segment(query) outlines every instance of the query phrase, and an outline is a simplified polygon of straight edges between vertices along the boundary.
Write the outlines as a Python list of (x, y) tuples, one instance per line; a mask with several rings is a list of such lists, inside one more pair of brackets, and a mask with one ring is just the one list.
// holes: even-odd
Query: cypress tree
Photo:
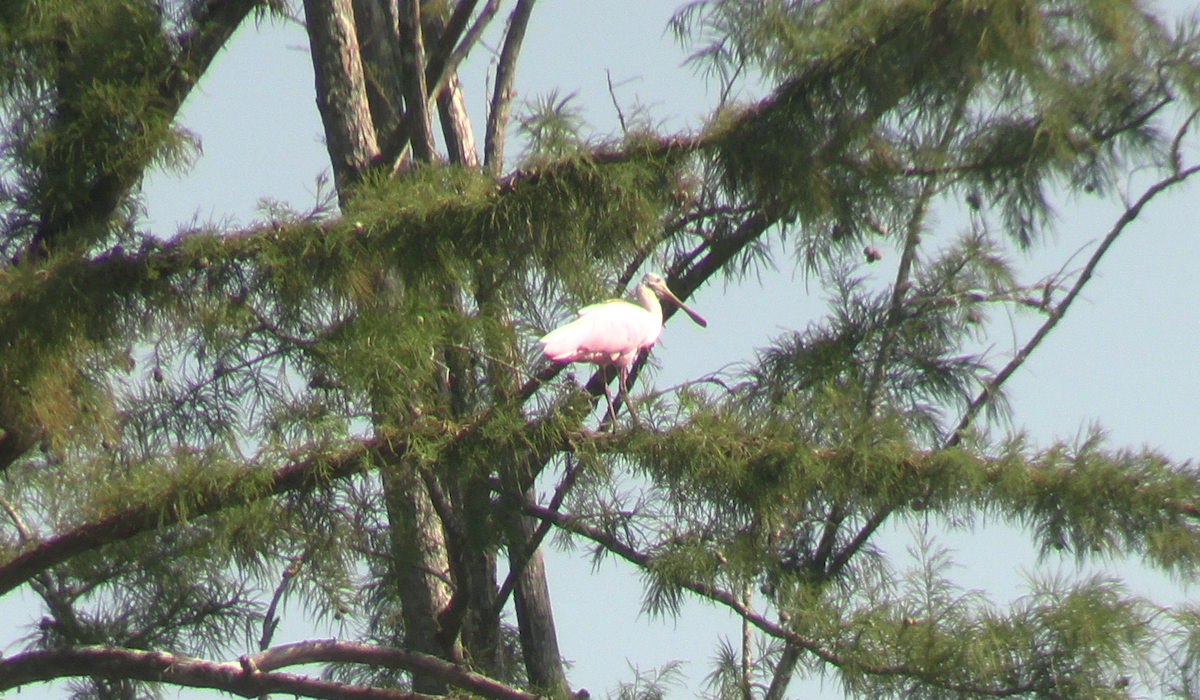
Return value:
[[(730, 610), (743, 620), (743, 639), (719, 646), (709, 689), (722, 700), (783, 700), (792, 677), (830, 674), (847, 697), (1044, 698), (1197, 695), (1200, 646), (1196, 610), (1156, 608), (1112, 580), (1048, 581), (1004, 608), (954, 588), (932, 547), (915, 573), (896, 574), (873, 545), (885, 523), (990, 517), (1023, 527), (1036, 546), (1086, 557), (1130, 556), (1189, 581), (1200, 563), (1200, 476), (1193, 465), (1091, 439), (1039, 449), (987, 429), (1004, 412), (1006, 383), (1069, 310), (1112, 245), (1148, 203), (1200, 171), (1183, 145), (1200, 108), (1200, 43), (1192, 26), (1171, 27), (1134, 0), (698, 0), (679, 9), (670, 27), (726, 89), (747, 73), (762, 77), (766, 96), (752, 103), (724, 102), (699, 133), (667, 133), (635, 120), (606, 141), (585, 140), (569, 101), (552, 96), (520, 112), (512, 88), (535, 2), (380, 0), (8, 0), (0, 11), (0, 472), (0, 594), (32, 591), (44, 614), (21, 648), (0, 660), (0, 690), (64, 678), (78, 697), (136, 698), (176, 686), (342, 700), (471, 694), (495, 700), (580, 697), (559, 651), (541, 544), (555, 532), (642, 571), (649, 610), (672, 613), (691, 596)], [(139, 219), (140, 184), (152, 167), (186, 166), (196, 146), (176, 116), (229, 36), (256, 17), (304, 14), (337, 204), (239, 229), (199, 228), (168, 239)], [(583, 305), (623, 293), (656, 260), (678, 297), (755, 268), (786, 242), (830, 299), (827, 316), (782, 337), (724, 380), (641, 397), (642, 421), (605, 414), (603, 369), (579, 387), (541, 357), (536, 339)], [(1122, 210), (1079, 272), (1024, 284), (1010, 254), (1048, 236), (1053, 193), (1113, 198)], [(505, 18), (482, 141), (475, 141), (457, 71), (496, 17)], [(996, 311), (1018, 307), (1040, 315), (1038, 330), (1011, 358), (997, 362), (978, 350)], [(288, 596), (316, 622), (342, 621), (344, 638), (283, 644), (274, 637)], [(968, 205), (970, 229), (934, 239), (931, 211), (947, 200)], [(879, 256), (876, 245), (897, 252), (897, 276), (881, 289), (865, 283), (860, 270)], [(621, 698), (659, 698), (667, 674), (620, 689)], [(513, 163), (504, 138), (512, 125), (527, 138)], [(1154, 175), (1137, 193), (1120, 188), (1132, 171)], [(323, 676), (291, 668), (324, 663)]]

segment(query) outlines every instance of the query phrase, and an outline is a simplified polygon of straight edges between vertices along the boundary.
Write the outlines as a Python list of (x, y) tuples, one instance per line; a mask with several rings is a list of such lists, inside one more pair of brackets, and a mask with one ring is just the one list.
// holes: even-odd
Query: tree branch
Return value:
[(252, 9), (263, 4), (261, 0), (208, 0), (194, 4), (190, 18), (191, 28), (177, 37), (181, 51), (171, 70), (160, 82), (160, 93), (178, 108), (207, 69), (217, 54)]
[(1128, 206), (1091, 256), (1074, 284), (1063, 299), (1049, 311), (1048, 317), (1034, 334), (993, 379), (986, 383), (983, 388), (966, 409), (958, 425), (946, 443), (946, 447), (958, 446), (980, 411), (999, 391), (1002, 386), (1024, 362), (1057, 325), (1084, 287), (1090, 280), (1103, 257), (1129, 224), (1136, 220), (1145, 206), (1162, 192), (1185, 181), (1200, 170), (1200, 164), (1184, 169), (1175, 164), (1171, 175), (1146, 189), (1136, 202)]
[(885, 506), (877, 509), (871, 516), (851, 541), (836, 554), (830, 562), (824, 573), (827, 578), (835, 576), (844, 568), (849, 561), (866, 543), (873, 534), (882, 524), (895, 508), (890, 506)]
[[(174, 116), (217, 54), (252, 9), (260, 4), (260, 0), (203, 0), (194, 5), (188, 18), (191, 28), (177, 37), (181, 52), (157, 85), (159, 98), (153, 107)], [(70, 210), (58, 215), (48, 215), (41, 221), (28, 252), (28, 259), (36, 261), (45, 258), (54, 246), (54, 240), (64, 232), (75, 227), (108, 221), (130, 190), (141, 178), (152, 157), (148, 155), (142, 162), (121, 172), (114, 172), (104, 164), (93, 164), (100, 170), (81, 202), (74, 203)], [(0, 460), (4, 459), (3, 449), (14, 444), (0, 436)]]
[(475, 141), (461, 87), (456, 76), (452, 73), (448, 78), (444, 89), (439, 90), (436, 101), (443, 134), (450, 162), (470, 168), (477, 168), (479, 164)]
[[(376, 438), (334, 454), (316, 454), (273, 470), (267, 478), (256, 476), (261, 470), (249, 468), (200, 493), (181, 488), (166, 494), (153, 501), (132, 506), (104, 518), (55, 536), (20, 554), (0, 567), (0, 595), (7, 593), (40, 573), (84, 552), (112, 543), (129, 539), (139, 534), (180, 523), (185, 518), (197, 517), (283, 493), (307, 489), (361, 472), (367, 454), (381, 445)], [(246, 489), (247, 482), (258, 483), (258, 489)]]
[(519, 0), (510, 16), (508, 29), (497, 67), (495, 89), (486, 123), (485, 144), (485, 166), (490, 173), (498, 176), (503, 166), (505, 134), (510, 114), (517, 60), (535, 0)]
[(0, 660), (0, 691), (16, 688), (33, 683), (80, 676), (109, 680), (133, 680), (219, 690), (249, 699), (276, 693), (330, 700), (437, 700), (432, 696), (396, 690), (352, 685), (283, 672), (260, 672), (248, 663), (212, 662), (161, 652), (102, 647), (79, 647), (27, 652)]
[(293, 559), (283, 571), (280, 582), (276, 588), (263, 619), (263, 631), (259, 643), (259, 650), (265, 650), (270, 647), (271, 641), (281, 619), (276, 613), (278, 606), (286, 592), (293, 577), (298, 573), (304, 562), (306, 557), (302, 555)]
[(785, 694), (800, 657), (800, 649), (793, 645), (789, 644), (784, 647), (779, 660), (775, 667), (770, 684), (762, 700), (784, 700)]
[[(547, 520), (541, 520), (518, 554), (510, 563), (510, 569), (503, 584), (499, 587), (495, 601), (495, 613), (499, 614), (506, 604), (515, 584), (518, 573), (528, 559), (540, 545), (551, 528), (551, 522)], [(582, 467), (582, 463), (578, 460), (568, 467), (548, 506), (550, 510), (557, 512), (565, 498), (566, 494), (574, 484)]]
[[(954, 682), (940, 677), (936, 673), (904, 664), (884, 665), (871, 664), (837, 653), (814, 639), (810, 639), (768, 619), (746, 606), (733, 594), (701, 581), (673, 581), (674, 584), (729, 609), (771, 637), (787, 642), (789, 646), (809, 652), (822, 661), (840, 669), (873, 676), (910, 678), (930, 686), (962, 693), (993, 697), (1008, 697), (1028, 693), (1035, 688), (1029, 684), (1006, 686), (993, 686)], [(575, 517), (530, 504), (523, 509), (529, 515), (551, 521), (555, 525), (567, 531), (590, 539), (614, 554), (645, 570), (652, 570), (653, 558), (621, 542), (604, 531), (584, 523)]]
[(430, 98), (426, 78), (426, 62), (421, 15), (421, 0), (399, 0), (398, 24), (405, 67), (403, 71), (406, 120), (411, 120), (410, 141), (415, 157), (422, 162), (431, 162), (436, 152), (429, 109)]
[(460, 666), (429, 655), (400, 649), (336, 640), (314, 640), (282, 645), (248, 657), (249, 661), (258, 669), (264, 672), (295, 665), (324, 662), (341, 663), (356, 663), (404, 670), (437, 678), (447, 684), (493, 700), (540, 700), (538, 696), (506, 685), (488, 677), (469, 671)]
[[(441, 72), (467, 27), (478, 0), (459, 0), (446, 22), (428, 54), (427, 60), (428, 68), (426, 78), (428, 84), (435, 85), (439, 82)], [(488, 7), (494, 6), (498, 8), (499, 0), (490, 0)], [(486, 8), (480, 17), (488, 13)]]
[[(443, 58), (440, 45), (429, 57), (425, 80), (430, 99), (439, 99), (449, 85), (458, 65), (467, 55), (498, 10), (501, 0), (490, 0), (457, 46)], [(397, 126), (381, 140), (380, 154), (374, 163), (375, 167), (387, 167), (394, 171), (403, 163), (403, 155), (408, 147), (416, 121), (412, 112), (407, 112)], [(464, 0), (456, 9), (438, 41), (450, 41), (455, 35), (454, 27), (460, 10), (464, 9), (468, 0)]]

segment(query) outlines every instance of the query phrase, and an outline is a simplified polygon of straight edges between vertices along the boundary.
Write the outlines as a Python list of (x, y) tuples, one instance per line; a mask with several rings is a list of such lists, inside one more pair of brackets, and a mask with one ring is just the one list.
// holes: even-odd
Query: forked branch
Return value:
[[(981, 390), (968, 406), (955, 430), (946, 443), (947, 448), (958, 445), (979, 413), (999, 392), (1002, 386), (1029, 357), (1057, 325), (1092, 277), (1101, 260), (1130, 223), (1136, 220), (1145, 206), (1163, 192), (1185, 181), (1200, 170), (1200, 164), (1185, 168), (1175, 164), (1170, 175), (1147, 188), (1137, 200), (1129, 204), (1091, 256), (1073, 285), (1059, 303), (1051, 307), (1046, 319), (1030, 339), (990, 381), (986, 382)], [(1178, 138), (1173, 146), (1172, 157), (1177, 157)], [(1196, 113), (1187, 120), (1189, 125)]]

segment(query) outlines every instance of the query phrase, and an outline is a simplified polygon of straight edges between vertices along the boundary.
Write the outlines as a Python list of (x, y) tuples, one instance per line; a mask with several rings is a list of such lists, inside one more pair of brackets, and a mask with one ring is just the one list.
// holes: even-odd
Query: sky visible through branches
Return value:
[[(1013, 409), (1011, 430), (1024, 431), (1040, 445), (1084, 435), (1094, 424), (1106, 431), (1110, 447), (1151, 445), (1177, 461), (1200, 456), (1200, 365), (1195, 360), (1200, 343), (1200, 247), (1195, 240), (1197, 188), (1193, 185), (1155, 203), (1121, 239), (1063, 322), (1007, 385)], [(271, 198), (301, 210), (313, 206), (318, 176), (329, 169), (312, 88), (312, 70), (302, 27), (268, 23), (243, 28), (219, 58), (183, 109), (182, 123), (203, 141), (203, 156), (183, 177), (156, 172), (145, 187), (146, 227), (165, 238), (194, 221), (247, 224), (259, 217), (258, 198)], [(563, 0), (541, 4), (533, 16), (517, 76), (518, 100), (576, 93), (573, 101), (597, 136), (617, 132), (622, 117), (643, 110), (672, 130), (699, 125), (719, 99), (718, 89), (683, 63), (687, 54), (665, 30), (674, 2)], [(720, 635), (736, 641), (739, 627), (727, 613), (690, 601), (678, 621), (639, 617), (640, 581), (629, 568), (607, 562), (593, 572), (584, 558), (550, 549), (547, 564), (562, 648), (573, 663), (572, 682), (599, 697), (633, 675), (624, 655), (646, 672), (673, 660), (684, 661), (685, 682), (674, 695), (687, 698), (699, 691)], [(709, 285), (690, 300), (710, 321), (707, 331), (682, 322), (669, 324), (654, 355), (653, 383), (662, 389), (752, 358), (755, 349), (786, 330), (801, 329), (824, 312), (822, 292), (784, 255), (777, 268), (741, 283), (772, 295), (771, 309), (755, 308), (737, 286)], [(948, 531), (941, 522), (930, 525), (960, 566), (951, 576), (964, 587), (985, 589), (1001, 603), (1023, 594), (1023, 573), (1039, 562), (1026, 536), (1007, 527), (978, 523), (973, 531)], [(1061, 269), (1076, 270), (1118, 215), (1115, 209), (1086, 201), (1059, 201), (1056, 234), (1031, 250), (1026, 282)], [(1161, 575), (1111, 563), (1137, 591), (1165, 604), (1196, 596)], [(1030, 334), (1040, 320), (1033, 312), (1011, 318), (1012, 335), (994, 334), (993, 356), (1005, 357)], [(336, 635), (338, 630), (305, 628), (298, 606), (285, 616), (277, 642)], [(481, 97), (490, 55), (480, 50), (461, 73), (465, 95)], [(7, 618), (36, 620), (34, 601), (13, 593), (1, 602)], [(943, 202), (936, 213), (941, 230), (954, 231), (961, 217), (957, 202)], [(792, 697), (840, 697), (836, 687), (792, 683)], [(871, 270), (881, 285), (895, 276), (896, 251), (881, 247), (885, 258)], [(1194, 3), (1177, 0), (1156, 7), (1177, 18), (1197, 11)], [(899, 552), (913, 539), (910, 531), (889, 531), (886, 540)], [(58, 697), (62, 688), (40, 686), (23, 689), (26, 698)], [(1047, 557), (1040, 566), (1077, 574), (1074, 561)], [(467, 104), (481, 134), (482, 104)]]

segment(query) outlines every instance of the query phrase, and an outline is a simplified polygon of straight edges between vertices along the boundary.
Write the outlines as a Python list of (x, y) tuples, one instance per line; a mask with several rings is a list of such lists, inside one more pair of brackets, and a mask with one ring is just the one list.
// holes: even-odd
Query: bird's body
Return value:
[[(628, 372), (642, 350), (653, 346), (661, 334), (663, 322), (662, 308), (659, 299), (660, 295), (675, 302), (699, 324), (706, 327), (705, 320), (681, 302), (667, 287), (662, 277), (647, 273), (637, 290), (638, 305), (617, 298), (582, 308), (575, 320), (540, 338), (544, 354), (555, 362), (587, 362), (603, 367), (611, 365), (617, 367), (621, 390), (629, 402), (626, 384)], [(614, 408), (609, 395), (610, 411)]]
[(651, 292), (640, 306), (623, 300), (615, 299), (585, 307), (579, 311), (577, 319), (555, 330), (541, 339), (546, 357), (558, 362), (584, 362), (602, 365), (612, 364), (626, 369), (631, 366), (641, 349), (650, 347), (657, 341), (662, 329), (662, 310), (657, 298)]

